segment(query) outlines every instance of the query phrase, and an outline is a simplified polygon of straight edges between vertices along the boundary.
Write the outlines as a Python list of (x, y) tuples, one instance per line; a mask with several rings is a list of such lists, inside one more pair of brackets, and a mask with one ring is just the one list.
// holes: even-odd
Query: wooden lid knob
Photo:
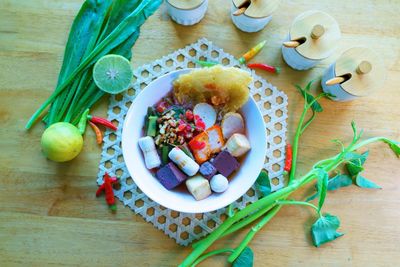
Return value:
[(360, 75), (369, 73), (372, 69), (372, 66), (370, 62), (368, 61), (362, 61), (358, 66), (356, 70), (357, 73), (360, 74)]
[(318, 24), (314, 26), (311, 32), (311, 36), (313, 39), (317, 39), (321, 37), (325, 32), (325, 30), (324, 26), (323, 26), (319, 24)]
[(320, 60), (326, 58), (331, 55), (336, 47), (341, 36), (340, 28), (334, 18), (322, 11), (311, 10), (301, 14), (295, 18), (295, 19), (290, 30), (290, 35), (291, 41), (305, 39), (305, 40), (302, 44), (295, 48), (298, 53), (307, 58), (314, 60)]
[(338, 59), (335, 64), (335, 72), (336, 76), (350, 75), (351, 78), (341, 83), (341, 87), (350, 94), (358, 96), (364, 96), (369, 94), (373, 91), (381, 88), (385, 77), (385, 68), (382, 59), (375, 52), (368, 48), (364, 47), (354, 47), (345, 51)]

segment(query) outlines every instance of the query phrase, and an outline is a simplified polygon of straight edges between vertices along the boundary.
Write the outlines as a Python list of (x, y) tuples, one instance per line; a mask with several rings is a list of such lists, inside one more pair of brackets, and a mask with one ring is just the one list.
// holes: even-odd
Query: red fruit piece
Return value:
[(162, 113), (167, 109), (167, 102), (163, 101), (161, 101), (157, 104), (156, 108), (157, 112)]
[(192, 140), (190, 143), (190, 147), (194, 150), (200, 150), (206, 147), (206, 144), (207, 143), (196, 140)]
[(181, 132), (185, 130), (186, 126), (185, 124), (179, 124), (178, 128), (177, 129), (178, 132)]
[(194, 117), (193, 112), (191, 110), (187, 110), (186, 109), (185, 116), (188, 121), (192, 121)]
[(201, 118), (197, 118), (199, 119), (195, 120), (195, 126), (200, 129), (203, 130), (205, 130), (205, 126), (206, 128), (205, 124)]

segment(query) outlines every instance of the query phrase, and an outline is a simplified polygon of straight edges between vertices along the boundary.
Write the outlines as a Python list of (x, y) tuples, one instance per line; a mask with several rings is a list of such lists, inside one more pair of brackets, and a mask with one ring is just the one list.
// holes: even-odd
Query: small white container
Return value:
[[(340, 28), (334, 18), (324, 12), (312, 10), (299, 15), (294, 21), (282, 47), (282, 54), (285, 61), (291, 68), (298, 70), (304, 70), (312, 68), (322, 60), (330, 56), (334, 51), (341, 36)], [(294, 42), (294, 43), (298, 42), (298, 46), (290, 47), (286, 46), (288, 41)]]
[[(383, 63), (379, 56), (371, 50), (365, 47), (354, 47), (344, 52), (335, 63), (331, 64), (323, 76), (321, 82), (323, 91), (332, 95), (331, 99), (337, 101), (349, 101), (361, 97), (369, 95), (381, 87), (384, 80), (385, 72)], [(328, 85), (334, 78), (344, 79), (344, 81), (336, 84)]]
[(188, 1), (180, 0), (166, 0), (167, 10), (170, 16), (176, 23), (187, 26), (196, 24), (203, 18), (207, 10), (208, 4), (208, 0), (186, 0)]
[[(241, 30), (245, 32), (256, 32), (262, 30), (269, 22), (272, 18), (272, 14), (278, 6), (280, 1), (278, 0), (251, 1), (245, 0), (232, 0), (231, 13), (231, 18), (235, 26)], [(243, 6), (248, 6), (242, 14), (238, 15), (233, 15)]]

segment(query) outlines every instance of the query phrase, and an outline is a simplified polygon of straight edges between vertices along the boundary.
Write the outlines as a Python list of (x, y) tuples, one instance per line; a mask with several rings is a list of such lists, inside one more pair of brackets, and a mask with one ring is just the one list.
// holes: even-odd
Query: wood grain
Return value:
[[(176, 266), (189, 252), (189, 248), (183, 248), (119, 203), (116, 215), (109, 213), (103, 198), (95, 199), (97, 165), (100, 158), (100, 150), (91, 131), (86, 134), (84, 150), (76, 160), (66, 164), (58, 164), (48, 161), (41, 155), (39, 140), (44, 127), (38, 124), (29, 132), (24, 132), (24, 125), (29, 117), (53, 90), (62, 61), (63, 52), (70, 25), (81, 4), (82, 0), (33, 0), (29, 1), (1, 0), (0, 5), (0, 147), (0, 266), (60, 266)], [(338, 138), (348, 142), (351, 137), (350, 121), (355, 120), (365, 131), (365, 137), (381, 135), (400, 140), (400, 110), (398, 105), (400, 77), (400, 22), (397, 18), (400, 11), (399, 1), (356, 0), (352, 1), (282, 1), (269, 25), (259, 33), (249, 34), (238, 31), (229, 18), (230, 1), (212, 0), (205, 17), (198, 25), (186, 27), (175, 24), (159, 11), (147, 21), (133, 50), (134, 56), (132, 62), (134, 67), (157, 59), (202, 37), (206, 37), (229, 53), (239, 56), (261, 40), (267, 40), (267, 46), (254, 60), (282, 67), (281, 75), (260, 74), (289, 95), (289, 138), (293, 137), (294, 128), (299, 116), (302, 104), (301, 96), (296, 93), (293, 84), (304, 84), (311, 79), (320, 77), (326, 68), (344, 51), (352, 46), (366, 44), (381, 56), (387, 69), (386, 81), (375, 94), (349, 103), (338, 103), (327, 100), (321, 100), (325, 110), (307, 131), (301, 143), (299, 174), (305, 173), (314, 162), (335, 153), (338, 148), (329, 140)], [(342, 222), (340, 230), (346, 234), (339, 239), (318, 249), (311, 245), (309, 229), (314, 218), (310, 210), (294, 207), (286, 207), (256, 236), (251, 245), (255, 252), (255, 266), (395, 266), (400, 264), (400, 199), (400, 164), (391, 151), (381, 145), (373, 145), (364, 175), (382, 186), (383, 190), (363, 190), (353, 186), (329, 194), (325, 210), (340, 217)], [(337, 20), (342, 30), (343, 34), (337, 53), (308, 71), (295, 71), (287, 67), (281, 57), (281, 45), (294, 18), (299, 14), (310, 9), (326, 11)], [(231, 246), (238, 243), (245, 232), (219, 242), (217, 246)], [(222, 256), (207, 261), (201, 266), (226, 266)], [(108, 103), (105, 99), (96, 109), (97, 114), (105, 116)], [(295, 198), (305, 197), (309, 190), (304, 190), (295, 194)], [(316, 83), (312, 89), (321, 90)]]

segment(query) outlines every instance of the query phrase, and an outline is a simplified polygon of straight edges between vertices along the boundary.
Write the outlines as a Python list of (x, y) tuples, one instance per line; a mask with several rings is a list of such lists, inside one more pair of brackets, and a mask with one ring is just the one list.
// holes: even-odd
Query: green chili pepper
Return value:
[(78, 128), (81, 134), (83, 135), (85, 133), (87, 122), (87, 118), (89, 111), (89, 109), (86, 109), (83, 113), (78, 124)]
[(201, 66), (204, 67), (211, 67), (219, 64), (218, 62), (208, 61), (196, 60), (195, 62)]

